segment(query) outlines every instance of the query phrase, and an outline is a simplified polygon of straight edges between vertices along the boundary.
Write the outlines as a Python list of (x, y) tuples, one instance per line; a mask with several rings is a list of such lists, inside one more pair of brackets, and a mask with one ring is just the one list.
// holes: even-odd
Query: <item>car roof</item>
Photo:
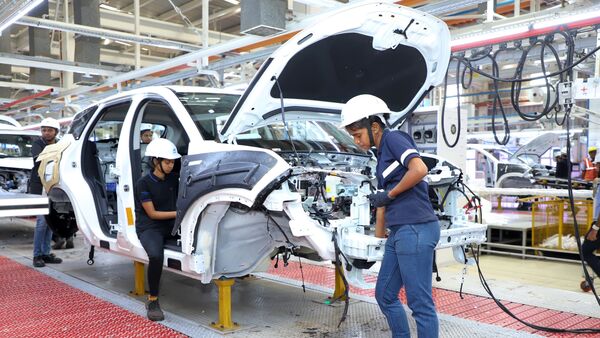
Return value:
[(167, 90), (178, 93), (203, 93), (224, 94), (228, 94), (240, 96), (240, 92), (236, 90), (210, 87), (188, 86), (174, 86), (150, 86), (121, 92), (107, 97), (83, 108), (78, 113), (92, 107), (123, 98), (131, 97), (140, 94), (149, 93), (160, 94), (164, 95)]

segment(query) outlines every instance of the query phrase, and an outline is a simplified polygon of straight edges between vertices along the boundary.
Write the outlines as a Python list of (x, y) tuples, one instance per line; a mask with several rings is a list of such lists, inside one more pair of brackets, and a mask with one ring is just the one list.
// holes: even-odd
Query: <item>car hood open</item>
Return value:
[(342, 105), (354, 96), (361, 94), (372, 94), (384, 100), (392, 111), (401, 114), (412, 112), (430, 89), (442, 82), (448, 65), (450, 53), (450, 34), (444, 22), (430, 15), (402, 6), (377, 2), (370, 2), (356, 5), (347, 5), (315, 25), (300, 32), (274, 52), (264, 63), (238, 102), (220, 133), (222, 139), (261, 126), (281, 120), (282, 105), (279, 87), (281, 89), (286, 120), (309, 119), (333, 120), (338, 119)]
[(555, 133), (548, 132), (538, 136), (525, 145), (518, 149), (511, 157), (511, 159), (517, 159), (523, 155), (535, 155), (538, 159), (552, 147), (560, 145), (559, 139), (559, 135)]

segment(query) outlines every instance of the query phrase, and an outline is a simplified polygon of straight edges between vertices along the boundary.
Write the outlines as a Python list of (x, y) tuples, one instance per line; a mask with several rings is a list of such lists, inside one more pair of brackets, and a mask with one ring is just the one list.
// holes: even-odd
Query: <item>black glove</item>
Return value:
[(378, 208), (386, 206), (390, 204), (393, 200), (393, 198), (390, 198), (387, 191), (380, 191), (382, 192), (377, 192), (368, 196), (369, 200), (370, 200), (374, 207)]

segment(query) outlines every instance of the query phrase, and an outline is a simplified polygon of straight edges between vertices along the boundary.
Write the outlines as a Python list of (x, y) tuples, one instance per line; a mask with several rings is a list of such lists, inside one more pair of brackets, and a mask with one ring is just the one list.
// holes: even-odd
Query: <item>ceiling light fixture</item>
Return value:
[(510, 41), (526, 39), (531, 37), (545, 35), (557, 29), (565, 30), (598, 25), (600, 22), (600, 12), (597, 5), (594, 9), (586, 12), (580, 12), (576, 14), (566, 14), (559, 16), (554, 16), (550, 19), (507, 29), (496, 30), (489, 33), (474, 35), (456, 39), (451, 42), (451, 47), (453, 52), (475, 48), (493, 45)]
[(235, 5), (239, 5), (239, 0), (223, 0), (231, 4)]
[(530, 28), (527, 26), (521, 26), (508, 29), (499, 30), (484, 34), (468, 37), (462, 38), (455, 40), (451, 41), (451, 47), (454, 48), (459, 46), (468, 45), (481, 42), (488, 42), (488, 44), (493, 44), (493, 41), (507, 36), (515, 35), (527, 32)]
[(109, 5), (108, 5), (104, 3), (102, 3), (98, 6), (101, 8), (112, 11), (120, 12), (122, 11), (117, 8)]
[(131, 46), (133, 46), (129, 43), (117, 40), (114, 41), (114, 42), (122, 45), (130, 47)]
[(2, 33), (2, 31), (11, 25), (20, 18), (26, 14), (42, 2), (44, 0), (32, 0), (28, 1), (23, 1), (20, 5), (20, 9), (19, 7), (15, 8), (6, 8), (7, 13), (9, 13), (7, 17), (3, 18), (0, 22), (0, 36)]

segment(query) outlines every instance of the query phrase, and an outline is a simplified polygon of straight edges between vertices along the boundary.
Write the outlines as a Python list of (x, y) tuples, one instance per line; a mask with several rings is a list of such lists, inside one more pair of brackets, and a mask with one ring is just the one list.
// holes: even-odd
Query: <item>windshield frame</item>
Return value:
[[(241, 95), (236, 93), (204, 92), (183, 91), (176, 93), (177, 98), (186, 110), (204, 140), (219, 140), (219, 132), (222, 127), (219, 123), (224, 123), (231, 113)], [(190, 99), (199, 99), (206, 103), (212, 99), (217, 101), (213, 99), (219, 98), (218, 102), (211, 106), (210, 104), (204, 105), (198, 105), (190, 104)], [(207, 116), (212, 116), (209, 118), (204, 118)], [(228, 100), (221, 100), (225, 98)]]

